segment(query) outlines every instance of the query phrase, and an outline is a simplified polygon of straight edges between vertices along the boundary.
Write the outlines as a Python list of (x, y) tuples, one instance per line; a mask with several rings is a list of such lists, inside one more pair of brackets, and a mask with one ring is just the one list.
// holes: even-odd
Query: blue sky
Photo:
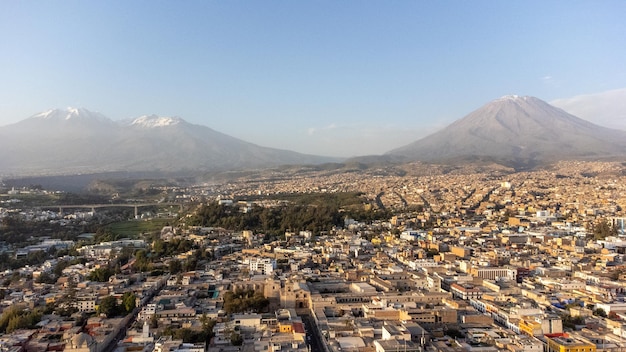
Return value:
[(626, 1), (226, 1), (22, 1), (0, 0), (0, 125), (6, 125), (51, 108), (74, 106), (100, 112), (115, 120), (149, 114), (175, 116), (260, 145), (314, 154), (348, 156), (381, 153), (415, 140), (441, 128), (491, 100), (507, 94), (532, 95), (547, 101), (626, 87)]

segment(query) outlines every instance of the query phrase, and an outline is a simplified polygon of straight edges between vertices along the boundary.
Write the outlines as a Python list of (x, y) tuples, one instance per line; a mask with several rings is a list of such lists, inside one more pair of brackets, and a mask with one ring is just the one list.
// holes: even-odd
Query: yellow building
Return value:
[(539, 336), (543, 335), (542, 324), (531, 318), (527, 317), (523, 317), (519, 321), (519, 328), (521, 333), (526, 334), (530, 336)]
[(579, 339), (571, 337), (546, 337), (547, 342), (547, 352), (596, 352), (596, 348), (595, 344)]
[(473, 250), (469, 247), (461, 246), (451, 246), (450, 248), (450, 252), (460, 258), (466, 258), (470, 256)]
[(289, 322), (279, 322), (278, 327), (279, 332), (284, 333), (293, 333), (291, 321), (287, 321)]

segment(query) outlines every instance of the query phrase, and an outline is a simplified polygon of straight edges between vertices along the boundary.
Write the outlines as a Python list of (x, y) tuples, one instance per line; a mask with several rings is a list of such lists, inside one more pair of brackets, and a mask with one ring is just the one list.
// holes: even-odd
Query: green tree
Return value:
[(5, 332), (9, 323), (9, 321), (15, 317), (20, 315), (22, 313), (22, 309), (15, 305), (13, 305), (4, 311), (0, 317), (0, 332)]
[(165, 249), (165, 244), (162, 239), (158, 239), (154, 241), (152, 246), (152, 250), (158, 257), (162, 256), (165, 252), (166, 248)]
[(29, 328), (33, 328), (41, 320), (42, 312), (38, 309), (31, 311), (27, 311), (23, 309), (16, 306), (12, 306), (4, 311), (0, 318), (0, 332), (5, 332), (9, 333), (19, 329)]
[(116, 316), (118, 314), (119, 308), (117, 304), (117, 299), (113, 296), (107, 296), (101, 300), (98, 306), (97, 311), (98, 314), (103, 314), (108, 318)]
[(156, 329), (157, 327), (158, 329), (158, 318), (156, 314), (155, 314), (153, 315), (152, 315), (149, 322), (150, 328)]
[(136, 295), (132, 292), (125, 292), (122, 297), (122, 305), (126, 314), (131, 313), (136, 307)]
[(42, 272), (38, 278), (37, 278), (36, 282), (41, 283), (54, 284), (56, 281), (55, 277), (49, 273), (47, 272)]
[(207, 313), (203, 313), (199, 320), (201, 322), (203, 331), (208, 335), (206, 336), (212, 337), (213, 333), (213, 329), (217, 322), (217, 321), (210, 318), (205, 314)]
[(598, 316), (606, 318), (607, 316), (606, 312), (601, 308), (596, 308), (595, 310), (594, 308), (593, 314)]
[(183, 268), (185, 271), (193, 271), (196, 269), (197, 265), (197, 259), (193, 257), (189, 257), (184, 263)]
[(138, 250), (135, 254), (135, 262), (134, 267), (141, 272), (147, 272), (152, 270), (152, 264), (150, 260), (150, 258), (148, 258), (148, 254), (145, 250), (141, 249), (142, 250)]
[(229, 291), (224, 292), (224, 310), (229, 314), (251, 310), (258, 312), (265, 311), (269, 305), (269, 300), (265, 297), (261, 291), (247, 290), (239, 290), (235, 292)]
[(234, 346), (241, 346), (243, 343), (243, 337), (239, 334), (235, 332), (233, 332), (232, 334), (231, 332), (230, 338), (231, 344)]
[(583, 317), (578, 316), (576, 317), (572, 317), (571, 315), (567, 314), (562, 316), (561, 316), (563, 327), (568, 328), (574, 330), (576, 327), (576, 325), (583, 325), (585, 321)]
[(181, 260), (173, 259), (169, 261), (168, 265), (170, 273), (171, 274), (177, 274), (181, 272), (182, 272), (183, 267), (181, 262), (179, 261)]
[(112, 275), (114, 274), (114, 270), (108, 267), (101, 267), (93, 270), (87, 277), (89, 280), (99, 282), (107, 282)]
[(53, 273), (56, 277), (60, 277), (62, 274), (64, 269), (68, 267), (70, 265), (68, 261), (64, 260), (62, 260), (58, 262), (53, 269)]
[(618, 229), (606, 220), (601, 220), (593, 226), (592, 229), (593, 238), (596, 240), (601, 240), (607, 237), (612, 236), (618, 236)]

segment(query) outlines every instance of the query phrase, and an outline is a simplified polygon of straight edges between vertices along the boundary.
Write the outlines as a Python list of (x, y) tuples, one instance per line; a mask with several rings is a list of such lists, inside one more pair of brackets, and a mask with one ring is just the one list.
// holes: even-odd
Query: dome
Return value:
[(93, 342), (93, 338), (88, 334), (83, 332), (74, 336), (72, 340), (72, 345), (76, 348), (81, 348), (90, 346)]

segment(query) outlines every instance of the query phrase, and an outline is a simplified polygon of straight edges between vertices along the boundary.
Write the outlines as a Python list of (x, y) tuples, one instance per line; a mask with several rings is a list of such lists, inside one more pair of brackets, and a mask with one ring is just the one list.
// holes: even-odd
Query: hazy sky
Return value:
[(423, 137), (491, 100), (507, 94), (532, 95), (547, 101), (626, 87), (626, 1), (268, 1), (24, 1), (0, 0), (0, 125), (8, 125), (50, 108), (74, 106), (100, 112), (115, 120), (149, 114), (175, 116), (260, 145), (322, 155), (345, 156), (381, 153)]

